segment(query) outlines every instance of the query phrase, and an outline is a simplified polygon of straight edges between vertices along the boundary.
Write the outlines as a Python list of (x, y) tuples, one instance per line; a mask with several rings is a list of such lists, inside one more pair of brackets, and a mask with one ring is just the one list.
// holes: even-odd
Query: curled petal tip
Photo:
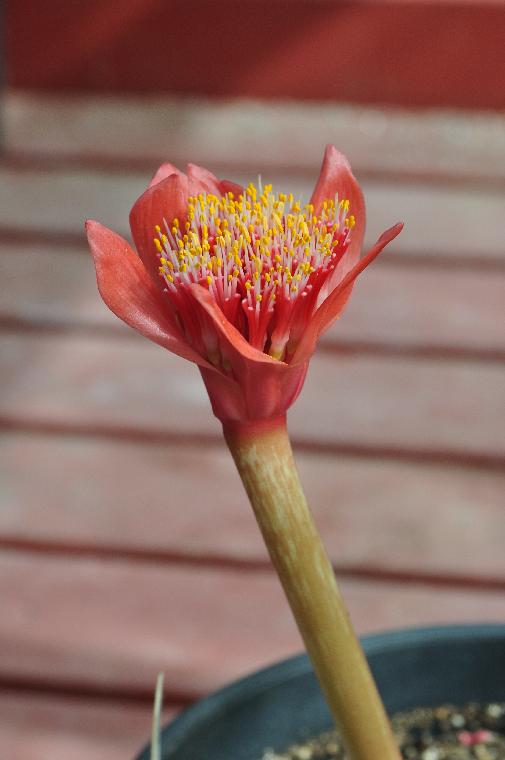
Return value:
[(220, 195), (218, 180), (213, 173), (203, 167), (193, 163), (188, 163), (186, 169), (189, 182), (189, 190), (190, 194), (208, 193)]
[(96, 220), (91, 219), (87, 219), (84, 225), (86, 234), (95, 263), (99, 260), (110, 254), (114, 250), (116, 242), (120, 239), (122, 244), (128, 246), (128, 243), (111, 230)]
[(393, 225), (382, 233), (371, 250), (361, 261), (365, 261), (369, 256), (372, 261), (371, 253), (374, 252), (373, 259), (387, 244), (393, 240), (400, 234), (404, 227), (404, 222), (398, 222)]
[(350, 168), (350, 163), (345, 155), (340, 151), (332, 144), (328, 143), (325, 147), (324, 160), (335, 162), (338, 162), (345, 165)]
[(172, 175), (182, 176), (183, 174), (176, 166), (168, 162), (165, 162), (159, 167), (153, 176), (148, 186), (151, 187), (157, 184)]
[[(97, 251), (109, 242), (111, 230), (110, 230), (98, 221), (93, 219), (86, 219), (84, 225), (85, 233), (89, 243), (93, 250)], [(93, 249), (92, 243), (97, 240), (97, 247)]]
[(388, 240), (392, 240), (400, 234), (403, 229), (405, 225), (403, 221), (400, 221), (384, 232), (379, 238), (378, 242), (382, 242), (383, 238), (387, 237)]

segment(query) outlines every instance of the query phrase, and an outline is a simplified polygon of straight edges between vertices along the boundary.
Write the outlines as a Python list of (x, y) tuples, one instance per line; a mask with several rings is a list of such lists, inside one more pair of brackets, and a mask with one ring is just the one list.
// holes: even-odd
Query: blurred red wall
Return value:
[(32, 0), (12, 0), (7, 9), (7, 83), (11, 87), (36, 89), (133, 93), (148, 92), (226, 96), (283, 97), (422, 106), (443, 105), (455, 107), (505, 108), (505, 3), (488, 0), (441, 2), (430, 0), (363, 1), (315, 0), (224, 0), (213, 2), (202, 0), (88, 0), (83, 3), (55, 0), (37, 3)]

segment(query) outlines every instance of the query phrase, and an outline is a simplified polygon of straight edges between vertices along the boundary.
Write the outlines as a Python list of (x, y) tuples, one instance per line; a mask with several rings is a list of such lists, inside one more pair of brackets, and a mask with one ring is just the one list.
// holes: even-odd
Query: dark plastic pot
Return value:
[[(308, 659), (303, 655), (285, 661), (247, 677), (219, 691), (188, 709), (163, 730), (162, 760), (259, 760), (267, 747), (280, 750), (331, 727), (331, 720)], [(419, 706), (433, 706), (446, 702), (460, 704), (471, 701), (505, 701), (505, 625), (480, 625), (405, 630), (364, 637), (363, 645), (387, 709), (390, 713)], [(137, 759), (149, 760), (149, 747)]]

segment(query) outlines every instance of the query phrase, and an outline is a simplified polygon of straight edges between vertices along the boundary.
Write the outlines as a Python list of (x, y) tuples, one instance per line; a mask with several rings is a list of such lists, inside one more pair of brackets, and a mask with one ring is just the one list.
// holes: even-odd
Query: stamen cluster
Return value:
[(227, 319), (241, 332), (251, 345), (277, 359), (289, 360), (308, 320), (315, 310), (318, 295), (324, 283), (347, 249), (355, 219), (349, 212), (349, 200), (336, 198), (325, 201), (319, 214), (315, 216), (312, 204), (303, 206), (290, 195), (272, 193), (272, 185), (257, 188), (251, 184), (237, 198), (230, 192), (222, 197), (210, 194), (201, 194), (188, 200), (187, 219), (183, 224), (176, 218), (157, 227), (154, 242), (160, 258), (159, 271), (166, 284), (166, 291), (179, 323), (188, 337), (213, 360), (218, 360), (217, 338), (195, 324), (188, 303), (187, 285), (197, 283), (207, 288)]

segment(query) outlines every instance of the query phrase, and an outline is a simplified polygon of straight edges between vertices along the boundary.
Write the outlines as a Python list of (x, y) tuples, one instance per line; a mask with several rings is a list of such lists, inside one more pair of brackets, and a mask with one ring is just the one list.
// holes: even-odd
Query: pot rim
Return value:
[[(277, 662), (241, 678), (237, 679), (187, 708), (162, 730), (162, 736), (170, 741), (171, 747), (176, 747), (203, 721), (216, 720), (227, 711), (230, 706), (252, 698), (281, 683), (285, 684), (310, 671), (312, 667), (305, 652)], [(472, 623), (441, 626), (409, 627), (365, 635), (360, 638), (365, 654), (368, 658), (397, 649), (412, 649), (427, 642), (440, 644), (470, 640), (484, 643), (492, 640), (505, 638), (505, 624), (497, 623), (476, 624)]]

